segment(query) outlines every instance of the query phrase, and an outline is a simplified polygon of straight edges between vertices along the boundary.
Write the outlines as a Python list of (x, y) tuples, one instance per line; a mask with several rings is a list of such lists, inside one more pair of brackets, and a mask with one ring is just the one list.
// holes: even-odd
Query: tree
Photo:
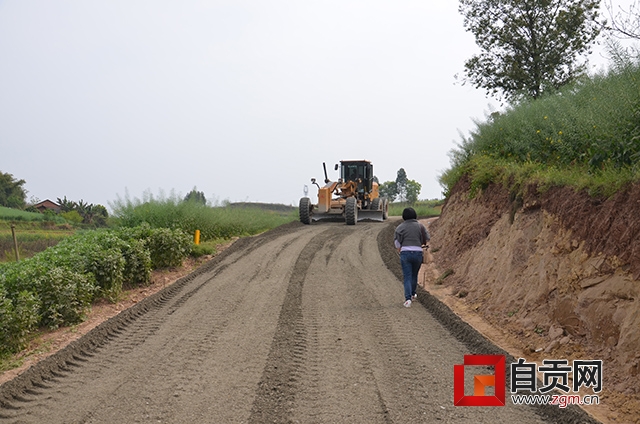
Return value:
[(404, 168), (400, 168), (397, 172), (397, 176), (395, 181), (396, 185), (396, 192), (398, 197), (400, 201), (406, 201), (406, 187), (408, 179), (406, 172)]
[(96, 204), (98, 205), (92, 205), (93, 207), (93, 221), (96, 226), (104, 226), (107, 224), (108, 212), (106, 207), (100, 204)]
[(405, 171), (404, 168), (400, 168), (397, 173), (396, 181), (388, 181), (379, 185), (379, 190), (380, 196), (388, 198), (390, 202), (392, 202), (398, 199), (402, 202), (407, 202), (411, 204), (417, 202), (421, 188), (420, 184), (413, 180), (409, 180)]
[(106, 225), (106, 220), (108, 216), (108, 213), (105, 207), (101, 205), (88, 204), (81, 199), (76, 204), (75, 212), (76, 210), (82, 218), (82, 223), (85, 224), (98, 226), (102, 226)]
[(464, 16), (464, 27), (474, 35), (477, 44), (483, 51), (465, 62), (465, 80), (477, 88), (484, 88), (489, 95), (515, 100), (525, 97), (537, 98), (547, 91), (556, 89), (574, 80), (584, 73), (586, 61), (580, 62), (577, 58), (589, 54), (591, 45), (599, 34), (601, 26), (598, 22), (600, 0), (459, 0), (459, 12)]
[(63, 199), (59, 198), (55, 199), (60, 207), (60, 211), (64, 213), (65, 212), (69, 212), (77, 209), (77, 203), (73, 201), (69, 200), (68, 200), (65, 195)]
[(21, 209), (25, 207), (26, 203), (26, 192), (23, 187), (25, 180), (16, 180), (12, 174), (0, 172), (0, 206), (5, 206), (5, 207)]
[(193, 201), (203, 205), (206, 205), (207, 202), (203, 191), (197, 191), (197, 187), (196, 189), (195, 185), (191, 192), (188, 193), (185, 197), (184, 201), (186, 202)]
[(82, 218), (82, 223), (87, 224), (93, 224), (95, 215), (94, 209), (94, 205), (86, 203), (82, 199), (76, 203), (76, 210)]
[(397, 196), (397, 187), (395, 181), (387, 181), (387, 182), (380, 184), (378, 189), (380, 196), (387, 198), (391, 203), (395, 200)]
[[(67, 220), (76, 223), (80, 223), (97, 226), (105, 226), (108, 215), (107, 209), (104, 206), (100, 205), (89, 204), (82, 199), (77, 202), (69, 200), (65, 197), (56, 199), (60, 207), (61, 215)], [(77, 216), (81, 219), (78, 222)], [(76, 212), (74, 214), (70, 212)]]
[(79, 224), (83, 222), (83, 218), (80, 213), (76, 210), (73, 210), (69, 211), (61, 212), (60, 215), (61, 216), (67, 221), (74, 224)]
[(418, 197), (421, 190), (421, 184), (413, 180), (408, 180), (406, 186), (406, 201), (410, 204), (414, 204), (418, 201)]
[(610, 16), (610, 23), (607, 29), (613, 34), (619, 37), (640, 40), (640, 6), (637, 0), (632, 3), (626, 11), (621, 6), (616, 10), (613, 6), (611, 0), (605, 3)]
[(86, 203), (83, 199), (80, 199), (75, 205), (75, 209), (81, 216), (85, 217), (89, 212), (90, 215), (93, 206), (94, 205)]

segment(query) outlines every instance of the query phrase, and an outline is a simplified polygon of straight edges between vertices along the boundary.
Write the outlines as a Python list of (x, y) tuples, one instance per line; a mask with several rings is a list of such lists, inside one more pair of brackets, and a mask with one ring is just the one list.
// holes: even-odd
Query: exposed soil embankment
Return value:
[(450, 275), (439, 281), (463, 302), (493, 324), (507, 330), (518, 339), (520, 346), (535, 359), (602, 359), (604, 363), (604, 399), (619, 411), (608, 418), (628, 422), (629, 413), (640, 422), (640, 386), (638, 379), (640, 366), (640, 185), (636, 184), (608, 199), (594, 199), (584, 192), (577, 192), (569, 188), (554, 188), (540, 195), (533, 189), (523, 197), (514, 196), (500, 186), (492, 185), (470, 200), (468, 182), (460, 181), (445, 205), (440, 219), (431, 225), (433, 255), (438, 271)]

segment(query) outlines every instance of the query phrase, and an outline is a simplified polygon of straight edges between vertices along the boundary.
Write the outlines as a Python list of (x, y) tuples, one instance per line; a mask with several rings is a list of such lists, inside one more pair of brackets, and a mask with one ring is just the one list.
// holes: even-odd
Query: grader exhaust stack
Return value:
[(325, 163), (323, 163), (325, 178), (325, 185), (321, 188), (314, 177), (310, 181), (318, 187), (318, 203), (313, 205), (309, 197), (304, 197), (300, 199), (299, 209), (300, 221), (305, 224), (309, 224), (313, 221), (324, 219), (343, 220), (349, 225), (355, 225), (357, 221), (369, 220), (382, 221), (388, 218), (388, 202), (386, 198), (379, 198), (378, 183), (374, 181), (373, 164), (365, 159), (355, 161), (343, 161), (335, 165), (335, 170), (340, 169), (340, 176), (337, 181), (331, 181), (328, 177)]

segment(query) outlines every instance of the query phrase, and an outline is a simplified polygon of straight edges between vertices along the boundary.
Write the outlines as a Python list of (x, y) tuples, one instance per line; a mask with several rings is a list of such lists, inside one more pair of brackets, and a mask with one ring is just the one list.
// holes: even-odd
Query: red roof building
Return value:
[(48, 199), (45, 200), (34, 205), (32, 206), (41, 212), (45, 212), (46, 210), (50, 210), (56, 213), (60, 213), (60, 206), (54, 202), (53, 202)]

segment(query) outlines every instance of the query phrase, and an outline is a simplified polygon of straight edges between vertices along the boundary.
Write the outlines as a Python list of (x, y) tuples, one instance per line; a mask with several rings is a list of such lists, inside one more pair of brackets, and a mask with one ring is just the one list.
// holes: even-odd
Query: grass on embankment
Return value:
[(626, 184), (640, 179), (640, 62), (612, 69), (606, 74), (584, 79), (564, 88), (557, 93), (508, 107), (506, 111), (489, 116), (486, 122), (476, 123), (477, 127), (452, 153), (452, 166), (441, 175), (440, 180), (447, 196), (458, 180), (465, 174), (471, 179), (471, 194), (493, 182), (502, 184), (512, 191), (518, 191), (535, 182), (541, 190), (554, 186), (571, 186), (577, 189), (585, 189), (594, 196), (610, 196)]

